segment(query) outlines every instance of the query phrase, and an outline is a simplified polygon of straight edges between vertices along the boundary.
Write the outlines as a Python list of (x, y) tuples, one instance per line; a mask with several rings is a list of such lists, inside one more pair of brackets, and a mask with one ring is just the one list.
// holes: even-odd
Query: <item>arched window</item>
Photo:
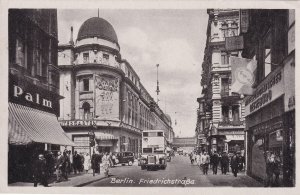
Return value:
[(84, 102), (82, 106), (83, 112), (83, 119), (85, 120), (89, 120), (91, 118), (90, 105), (88, 102)]

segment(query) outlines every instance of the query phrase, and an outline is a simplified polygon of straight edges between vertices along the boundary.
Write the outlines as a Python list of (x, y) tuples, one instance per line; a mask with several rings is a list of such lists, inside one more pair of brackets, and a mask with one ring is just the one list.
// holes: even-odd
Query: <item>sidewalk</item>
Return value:
[[(92, 170), (88, 170), (90, 171), (87, 173), (80, 173), (75, 175), (73, 173), (69, 175), (68, 181), (63, 180), (62, 182), (57, 183), (54, 181), (56, 180), (51, 178), (48, 185), (50, 186), (48, 187), (68, 187), (66, 186), (72, 187), (70, 186), (76, 187), (80, 187), (96, 181), (98, 181), (105, 178), (103, 171), (102, 169), (100, 172), (100, 174), (96, 174), (93, 177)], [(33, 187), (33, 183), (25, 182), (18, 182), (14, 183), (8, 184), (9, 187), (13, 187), (26, 186)], [(39, 184), (38, 187), (43, 187), (43, 186)]]

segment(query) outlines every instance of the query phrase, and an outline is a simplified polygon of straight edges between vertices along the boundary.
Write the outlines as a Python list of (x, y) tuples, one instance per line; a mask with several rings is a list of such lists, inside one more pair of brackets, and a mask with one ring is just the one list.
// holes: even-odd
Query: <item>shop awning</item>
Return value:
[(113, 135), (108, 135), (106, 136), (96, 136), (96, 140), (118, 140), (118, 137), (112, 136)]
[(53, 114), (42, 111), (28, 107), (12, 103), (9, 103), (9, 126), (8, 124), (9, 132), (9, 144), (22, 145), (30, 144), (35, 142), (40, 143), (54, 144), (68, 146), (74, 146), (74, 144), (65, 133), (61, 127), (55, 115)]

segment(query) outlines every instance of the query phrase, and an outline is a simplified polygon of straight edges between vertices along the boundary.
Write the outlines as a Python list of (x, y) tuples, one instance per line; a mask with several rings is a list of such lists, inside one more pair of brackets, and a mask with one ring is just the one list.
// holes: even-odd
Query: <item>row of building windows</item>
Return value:
[(33, 76), (37, 76), (35, 75), (46, 77), (48, 70), (48, 64), (52, 64), (56, 65), (57, 60), (56, 55), (52, 55), (56, 51), (53, 47), (54, 44), (52, 39), (48, 39), (44, 38), (49, 35), (47, 35), (39, 29), (34, 29), (30, 28), (25, 25), (20, 24), (20, 26), (15, 28), (19, 29), (17, 30), (15, 42), (13, 40), (10, 49), (12, 49), (11, 53), (16, 54), (10, 56), (10, 61), (26, 69), (27, 74)]
[(238, 34), (238, 24), (236, 22), (232, 22), (230, 25), (228, 22), (224, 22), (221, 24), (221, 28), (222, 34), (224, 38), (228, 37), (237, 36)]
[(102, 58), (100, 57), (99, 59), (97, 55), (95, 55), (94, 59), (91, 59), (90, 56), (89, 52), (84, 52), (83, 55), (83, 63), (89, 63), (93, 62), (94, 63), (99, 63), (97, 62), (104, 64), (109, 65), (109, 54), (104, 53), (102, 54)]

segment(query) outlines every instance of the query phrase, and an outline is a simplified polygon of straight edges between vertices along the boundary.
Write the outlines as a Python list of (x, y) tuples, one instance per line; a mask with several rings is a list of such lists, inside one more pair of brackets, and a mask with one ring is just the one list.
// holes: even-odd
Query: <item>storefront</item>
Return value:
[(294, 107), (290, 105), (291, 110), (287, 112), (288, 103), (290, 100), (291, 105), (294, 105), (293, 86), (289, 84), (294, 71), (285, 69), (290, 65), (286, 65), (285, 67), (279, 67), (270, 73), (263, 82), (258, 85), (253, 95), (245, 99), (246, 126), (247, 144), (247, 174), (262, 181), (266, 181), (266, 156), (267, 152), (271, 152), (280, 159), (280, 172), (279, 179), (280, 185), (287, 186), (292, 186), (292, 182), (295, 177), (291, 174), (295, 173), (294, 165), (295, 129), (295, 116)]
[(37, 158), (38, 154), (45, 154), (49, 152), (55, 153), (60, 150), (64, 150), (68, 146), (73, 146), (74, 144), (69, 137), (65, 134), (58, 121), (56, 116), (58, 105), (58, 95), (54, 95), (50, 92), (40, 88), (37, 86), (16, 78), (12, 75), (10, 75), (8, 112), (8, 142), (9, 146), (8, 157), (8, 182), (32, 180), (32, 162)]
[[(139, 149), (139, 142), (141, 142), (141, 135), (139, 130), (131, 128), (130, 130), (128, 126), (121, 126), (119, 121), (115, 121), (91, 120), (87, 121), (83, 120), (60, 120), (61, 125), (65, 131), (72, 139), (75, 144), (72, 151), (76, 151), (80, 154), (92, 153), (92, 150), (96, 150), (101, 153), (109, 152), (119, 152), (128, 151), (138, 153)], [(90, 146), (90, 141), (89, 132), (93, 132), (95, 135), (95, 146)]]

